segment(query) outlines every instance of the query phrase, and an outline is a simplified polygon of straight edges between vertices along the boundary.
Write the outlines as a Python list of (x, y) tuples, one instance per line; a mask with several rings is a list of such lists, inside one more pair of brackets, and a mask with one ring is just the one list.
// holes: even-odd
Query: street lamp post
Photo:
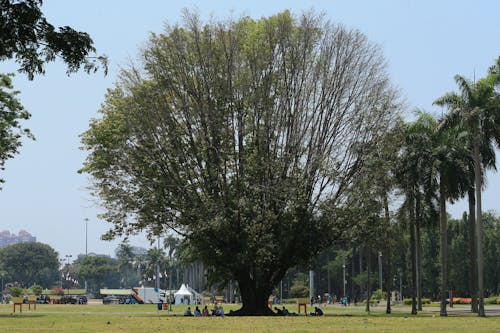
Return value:
[(346, 290), (345, 292), (346, 286), (346, 274), (345, 270), (346, 266), (345, 261), (345, 252), (343, 252), (343, 266), (342, 264), (343, 272), (343, 297), (347, 296), (346, 295)]
[(379, 251), (378, 253), (378, 257), (379, 275), (379, 288), (381, 291), (383, 287), (382, 276), (382, 252)]
[(84, 219), (85, 223), (85, 254), (87, 257), (88, 251), (88, 223), (89, 219), (87, 218)]
[[(87, 218), (84, 219), (85, 223), (85, 255), (87, 258), (88, 252), (88, 223), (89, 219)], [(85, 293), (87, 293), (87, 282), (86, 278), (84, 282), (85, 284)]]
[[(72, 255), (65, 255), (67, 262), (67, 274), (66, 278), (68, 278), (69, 272), (69, 265), (70, 257), (71, 259)], [(69, 294), (69, 282), (67, 282), (67, 286), (68, 296)]]
[(398, 270), (399, 274), (399, 279), (400, 291), (399, 295), (400, 297), (400, 301), (403, 301), (402, 288), (402, 274), (401, 270)]

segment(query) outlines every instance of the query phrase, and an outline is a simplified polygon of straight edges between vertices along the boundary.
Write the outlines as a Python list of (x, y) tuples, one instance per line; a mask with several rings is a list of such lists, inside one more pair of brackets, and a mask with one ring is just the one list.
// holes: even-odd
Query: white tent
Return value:
[(182, 284), (179, 290), (175, 293), (174, 292), (175, 300), (175, 304), (182, 304), (180, 303), (189, 304), (194, 304), (193, 293), (192, 293), (188, 290), (184, 284)]

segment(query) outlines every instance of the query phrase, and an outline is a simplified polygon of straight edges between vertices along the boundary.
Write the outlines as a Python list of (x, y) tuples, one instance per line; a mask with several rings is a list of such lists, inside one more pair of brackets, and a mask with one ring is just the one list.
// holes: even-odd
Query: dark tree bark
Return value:
[(242, 308), (236, 311), (229, 314), (230, 315), (239, 315), (266, 316), (275, 315), (275, 313), (269, 308), (268, 303), (268, 299), (272, 292), (273, 286), (265, 285), (257, 285), (256, 280), (246, 279), (238, 279), (238, 285), (241, 293), (242, 299)]
[(421, 284), (422, 277), (422, 273), (421, 250), (421, 235), (422, 217), (422, 213), (421, 196), (420, 191), (417, 191), (416, 196), (416, 221), (415, 225), (416, 231), (416, 250), (415, 248), (416, 256), (416, 264), (417, 268), (416, 275), (417, 297), (417, 305), (418, 311), (422, 311), (422, 282)]
[(471, 311), (474, 313), (478, 313), (477, 286), (477, 275), (476, 246), (475, 217), (475, 190), (474, 186), (470, 186), (468, 190), (468, 208), (469, 212), (468, 216), (469, 246), (470, 256), (469, 279), (469, 287), (471, 299)]
[[(475, 132), (474, 139), (474, 172), (475, 178), (476, 200), (476, 226), (477, 270), (478, 294), (479, 301), (478, 304), (478, 316), (483, 317), (485, 316), (484, 301), (484, 273), (483, 242), (482, 212), (481, 191), (481, 175), (480, 142), (479, 134)], [(479, 132), (479, 119), (476, 127), (476, 132)]]
[(409, 215), (410, 239), (411, 269), (412, 295), (412, 303), (411, 314), (414, 315), (418, 314), (417, 309), (416, 295), (417, 293), (416, 288), (417, 284), (416, 271), (417, 270), (416, 265), (416, 257), (415, 222), (415, 200), (413, 192), (409, 192)]
[(447, 311), (446, 307), (447, 303), (446, 299), (447, 289), (447, 227), (446, 204), (446, 188), (444, 180), (442, 176), (439, 183), (440, 196), (439, 200), (440, 202), (440, 235), (441, 239), (440, 244), (440, 253), (441, 275), (441, 288), (440, 293), (441, 297), (440, 308), (440, 316), (447, 316)]
[(371, 248), (369, 245), (366, 252), (367, 258), (367, 283), (366, 287), (367, 293), (367, 298), (366, 309), (365, 307), (366, 312), (370, 312), (371, 289)]
[(384, 215), (386, 226), (387, 234), (386, 238), (387, 238), (385, 254), (386, 262), (386, 282), (385, 282), (387, 298), (386, 309), (386, 313), (389, 314), (391, 313), (391, 292), (393, 287), (391, 258), (392, 252), (391, 254), (392, 248), (390, 239), (392, 234), (391, 232), (390, 217), (388, 200), (386, 191), (384, 191), (383, 199), (384, 207)]

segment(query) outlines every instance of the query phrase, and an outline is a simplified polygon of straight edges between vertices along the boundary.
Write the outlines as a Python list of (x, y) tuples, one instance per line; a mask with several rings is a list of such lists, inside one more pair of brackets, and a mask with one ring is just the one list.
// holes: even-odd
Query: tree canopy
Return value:
[(74, 263), (75, 273), (81, 281), (86, 280), (88, 284), (88, 288), (93, 292), (98, 292), (100, 288), (108, 287), (109, 288), (118, 288), (120, 285), (119, 264), (117, 259), (114, 259), (108, 256), (96, 256), (92, 255), (83, 257)]
[[(28, 129), (23, 129), (20, 121), (29, 119), (30, 115), (23, 107), (16, 97), (18, 92), (12, 90), (13, 88), (10, 76), (6, 75), (0, 74), (0, 171), (5, 169), (5, 162), (16, 154), (21, 144), (21, 138), (24, 134), (31, 138), (31, 134)], [(4, 181), (1, 177), (0, 179), (0, 184)]]
[(312, 255), (327, 247), (341, 228), (334, 215), (324, 212), (324, 206), (343, 205), (345, 191), (364, 164), (364, 146), (389, 130), (398, 107), (397, 94), (390, 85), (381, 51), (361, 33), (327, 21), (311, 12), (297, 17), (286, 11), (257, 21), (246, 17), (236, 21), (201, 23), (196, 15), (186, 13), (183, 26), (168, 26), (163, 34), (152, 34), (147, 47), (142, 53), (142, 67), (123, 71), (118, 85), (109, 91), (101, 111), (102, 118), (92, 121), (89, 130), (82, 135), (82, 142), (89, 155), (82, 170), (92, 176), (95, 193), (101, 198), (106, 211), (103, 217), (114, 225), (107, 237), (147, 230), (153, 235), (171, 228), (181, 234), (195, 256), (220, 278), (236, 280), (242, 295), (243, 307), (240, 314), (268, 314), (267, 300), (273, 288), (292, 265), (308, 262)]
[(21, 243), (10, 245), (0, 250), (0, 265), (7, 274), (7, 278), (20, 284), (25, 287), (33, 285), (35, 283), (41, 285), (46, 288), (51, 288), (56, 281), (58, 281), (59, 275), (59, 265), (58, 254), (53, 248), (46, 244), (32, 242), (30, 243)]
[(86, 72), (96, 71), (102, 64), (107, 71), (107, 60), (105, 56), (94, 56), (95, 50), (91, 37), (87, 33), (77, 31), (70, 27), (66, 26), (56, 28), (46, 20), (41, 10), (43, 0), (0, 0), (0, 61), (14, 59), (20, 66), (19, 71), (27, 74), (30, 80), (37, 74), (44, 74), (44, 65), (48, 62), (52, 62), (59, 56), (67, 65), (67, 73), (78, 71), (82, 66)]
[[(107, 72), (107, 57), (102, 55), (96, 55), (92, 40), (87, 33), (77, 31), (68, 26), (56, 28), (46, 20), (41, 10), (43, 0), (0, 0), (0, 62), (13, 59), (19, 66), (19, 72), (25, 73), (31, 81), (36, 74), (45, 74), (44, 67), (46, 63), (54, 61), (59, 57), (67, 66), (67, 74), (75, 72), (82, 68), (87, 72), (96, 72), (100, 66)], [(0, 171), (5, 169), (5, 162), (19, 152), (23, 135), (33, 138), (29, 131), (22, 129), (20, 121), (30, 119), (30, 114), (25, 110), (16, 96), (19, 92), (13, 91), (11, 74), (0, 73)], [(1, 177), (0, 182), (4, 182)]]

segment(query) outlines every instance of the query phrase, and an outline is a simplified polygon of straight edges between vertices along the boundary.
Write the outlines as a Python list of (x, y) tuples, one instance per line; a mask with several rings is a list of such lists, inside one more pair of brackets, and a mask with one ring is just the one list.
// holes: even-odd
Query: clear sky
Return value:
[[(500, 54), (500, 1), (422, 0), (398, 0), (303, 1), (288, 0), (192, 1), (56, 0), (44, 0), (43, 10), (48, 20), (56, 26), (68, 25), (91, 35), (99, 54), (105, 53), (110, 59), (110, 72), (105, 78), (102, 73), (91, 75), (81, 73), (65, 76), (65, 65), (59, 62), (47, 66), (45, 76), (39, 76), (29, 82), (24, 74), (17, 74), (14, 83), (22, 103), (32, 114), (32, 118), (24, 124), (36, 135), (36, 141), (25, 141), (20, 154), (7, 163), (7, 170), (1, 174), (6, 181), (0, 193), (0, 229), (16, 233), (23, 229), (36, 236), (38, 241), (51, 245), (61, 256), (85, 253), (85, 218), (88, 218), (88, 251), (113, 255), (119, 241), (105, 242), (99, 238), (110, 227), (98, 218), (98, 204), (85, 189), (89, 182), (86, 175), (76, 174), (86, 156), (80, 149), (79, 135), (88, 128), (89, 120), (98, 116), (97, 112), (107, 89), (113, 86), (119, 69), (136, 60), (140, 49), (147, 41), (150, 32), (162, 32), (164, 23), (174, 24), (181, 21), (182, 8), (196, 8), (204, 19), (246, 15), (257, 18), (288, 9), (297, 14), (304, 10), (322, 11), (333, 21), (360, 30), (383, 49), (394, 84), (399, 87), (409, 110), (420, 108), (440, 114), (443, 110), (432, 106), (432, 102), (444, 93), (455, 90), (454, 75), (460, 74), (472, 79), (484, 76), (487, 69)], [(488, 189), (484, 192), (483, 208), (499, 211), (500, 175), (488, 173)], [(449, 213), (459, 218), (467, 206), (463, 201), (449, 208)], [(132, 245), (150, 247), (144, 236), (131, 238)], [(14, 72), (18, 68), (12, 63), (0, 63), (0, 72)]]

